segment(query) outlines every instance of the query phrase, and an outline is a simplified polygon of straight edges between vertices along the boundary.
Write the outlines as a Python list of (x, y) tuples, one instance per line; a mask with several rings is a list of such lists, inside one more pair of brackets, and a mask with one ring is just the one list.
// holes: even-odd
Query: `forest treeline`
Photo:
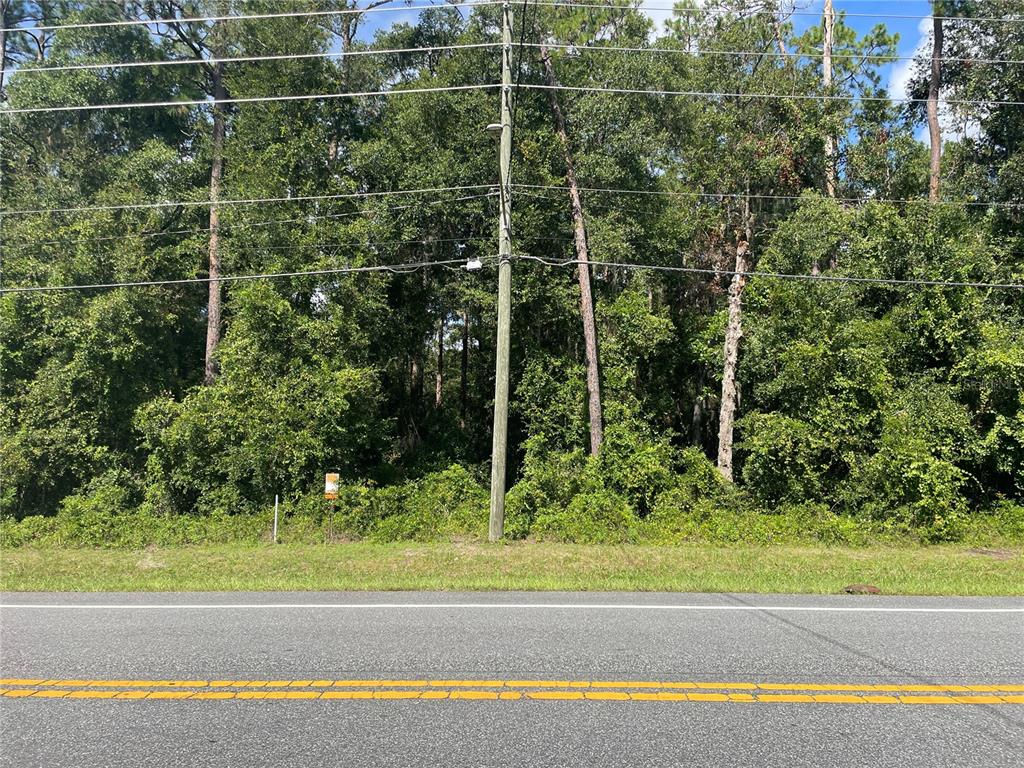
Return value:
[[(880, 72), (895, 57), (897, 40), (883, 25), (858, 33), (838, 6), (807, 27), (773, 0), (715, 0), (685, 5), (659, 30), (632, 3), (514, 3), (512, 202), (513, 281), (508, 535), (622, 541), (656, 524), (663, 538), (686, 537), (719, 510), (786, 514), (832, 527), (851, 521), (940, 540), (957, 538), (973, 516), (992, 511), (1024, 520), (1024, 290), (1024, 191), (1024, 27), (1019, 0), (937, 2), (934, 44), (918, 56), (909, 100), (891, 100)], [(351, 0), (0, 0), (3, 10), (2, 221), (2, 288), (137, 284), (61, 291), (8, 291), (0, 297), (2, 399), (0, 403), (0, 517), (141, 515), (163, 520), (238, 517), (266, 509), (277, 493), (295, 508), (321, 509), (324, 471), (342, 473), (341, 526), (353, 535), (420, 538), (485, 528), (495, 357), (498, 162), (492, 124), (499, 120), (501, 6), (438, 7), (396, 24), (390, 13), (354, 13)], [(143, 104), (148, 107), (52, 111), (53, 106)], [(126, 18), (162, 22), (145, 25), (101, 25)]]

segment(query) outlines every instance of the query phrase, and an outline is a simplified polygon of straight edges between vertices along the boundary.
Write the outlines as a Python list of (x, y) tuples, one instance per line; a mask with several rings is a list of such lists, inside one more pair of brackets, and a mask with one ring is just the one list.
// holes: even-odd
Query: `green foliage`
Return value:
[(377, 514), (380, 518), (369, 534), (369, 538), (376, 541), (418, 540), (422, 541), (460, 537), (484, 539), (487, 534), (489, 496), (485, 488), (463, 467), (454, 465), (443, 471), (433, 473), (403, 486), (400, 493), (393, 493), (378, 501)]
[[(496, 329), (493, 196), (495, 90), (462, 88), (495, 83), (501, 9), (484, 5), (467, 14), (443, 6), (380, 30), (357, 14), (172, 25), (58, 29), (42, 38), (8, 35), (4, 107), (199, 100), (212, 96), (211, 69), (169, 66), (29, 72), (38, 67), (228, 56), (226, 128), (221, 199), (289, 201), (217, 206), (220, 267), (226, 277), (271, 273), (273, 280), (222, 282), (223, 332), (205, 381), (213, 129), (206, 105), (6, 115), (0, 141), (4, 209), (30, 212), (4, 218), (4, 286), (158, 283), (117, 289), (0, 295), (0, 517), (4, 540), (131, 546), (157, 541), (263, 540), (272, 498), (281, 495), (284, 541), (484, 538)], [(1016, 290), (750, 278), (744, 287), (734, 485), (724, 483), (711, 462), (717, 442), (729, 271), (742, 238), (758, 271), (841, 278), (1016, 283), (1023, 281), (1024, 134), (1017, 107), (991, 104), (968, 135), (945, 143), (941, 206), (926, 202), (927, 148), (914, 137), (924, 113), (885, 101), (880, 68), (898, 41), (882, 25), (862, 34), (838, 19), (832, 90), (824, 94), (820, 56), (821, 30), (776, 23), (745, 0), (724, 0), (711, 13), (676, 14), (659, 30), (637, 9), (534, 8), (515, 30), (524, 40), (572, 42), (551, 52), (573, 165), (582, 187), (605, 430), (600, 456), (585, 456), (590, 440), (578, 277), (570, 269), (517, 260), (513, 292), (507, 534), (567, 541), (858, 541), (874, 535), (953, 541), (1014, 528), (1024, 493), (1024, 304)], [(577, 258), (565, 156), (546, 95), (521, 90), (515, 103), (513, 222), (516, 253), (555, 262)], [(1012, 68), (963, 66), (962, 57), (1024, 58), (1024, 36), (984, 19), (1015, 11), (1012, 0), (989, 0), (987, 17), (965, 2), (947, 36), (946, 96), (960, 100), (1024, 97)], [(206, 15), (213, 4), (18, 0), (7, 5), (7, 27), (112, 20), (125, 14)], [(390, 89), (431, 89), (403, 98), (253, 102), (249, 97)], [(787, 98), (719, 99), (588, 92), (611, 85), (642, 90), (776, 94)], [(442, 267), (342, 275), (338, 269), (478, 258), (482, 272)], [(232, 14), (306, 8), (305, 0), (231, 0)], [(543, 83), (547, 72), (529, 45), (515, 61), (519, 83)], [(341, 472), (340, 498), (328, 506), (319, 493), (324, 471)], [(836, 141), (836, 196), (826, 196), (825, 146)], [(794, 56), (704, 55), (708, 51), (775, 51), (781, 42)], [(418, 51), (338, 58), (320, 53), (374, 49)], [(672, 55), (588, 50), (599, 47), (673, 49)], [(616, 262), (695, 271), (624, 269)]]
[(628, 501), (622, 494), (603, 488), (588, 488), (573, 497), (564, 509), (539, 515), (536, 519), (532, 531), (537, 539), (585, 544), (600, 543), (626, 543), (634, 540), (638, 526), (638, 520)]

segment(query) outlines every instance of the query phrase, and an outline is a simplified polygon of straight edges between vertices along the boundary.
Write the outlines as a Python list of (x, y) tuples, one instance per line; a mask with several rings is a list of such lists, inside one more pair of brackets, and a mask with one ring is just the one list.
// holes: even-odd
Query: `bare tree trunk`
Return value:
[(703, 394), (705, 377), (704, 364), (699, 364), (698, 369), (697, 392), (694, 403), (691, 420), (691, 443), (695, 446), (700, 447), (703, 442), (704, 400)]
[(739, 396), (736, 380), (739, 347), (742, 336), (742, 293), (746, 279), (744, 274), (748, 267), (747, 261), (748, 243), (740, 240), (736, 248), (735, 272), (729, 290), (728, 321), (724, 349), (724, 361), (719, 426), (718, 469), (726, 480), (733, 481), (733, 442), (734, 422)]
[(441, 408), (443, 397), (443, 373), (444, 355), (443, 351), (444, 343), (445, 322), (443, 314), (438, 323), (437, 342), (435, 385), (435, 408)]
[[(550, 107), (563, 151), (566, 168), (566, 181), (571, 201), (575, 244), (578, 262), (577, 273), (580, 290), (580, 307), (584, 333), (590, 430), (590, 450), (592, 455), (599, 454), (603, 438), (603, 425), (596, 326), (590, 278), (589, 256), (584, 215), (563, 115), (555, 91), (548, 90)], [(541, 54), (547, 84), (554, 87), (557, 83), (548, 49), (542, 45)]]
[(941, 61), (943, 45), (943, 33), (942, 20), (938, 17), (940, 10), (940, 4), (936, 3), (933, 13), (937, 16), (933, 20), (933, 48), (931, 62), (931, 71), (927, 104), (927, 118), (930, 140), (930, 158), (929, 201), (934, 202), (938, 201), (939, 195), (941, 156), (941, 133), (938, 116), (938, 104), (941, 82)]
[(467, 311), (463, 310), (462, 315), (462, 344), (461, 355), (460, 388), (459, 417), (460, 428), (465, 429), (466, 424), (468, 397), (468, 375), (469, 353), (469, 316)]
[(415, 352), (410, 360), (410, 392), (414, 412), (418, 411), (424, 394), (423, 390), (424, 380), (422, 366), (419, 352)]
[(4, 81), (6, 69), (7, 41), (7, 37), (6, 30), (8, 26), (8, 12), (11, 6), (9, 0), (0, 0), (0, 98), (2, 98)]
[[(832, 0), (825, 0), (823, 15), (824, 32), (822, 65), (823, 75), (823, 90), (827, 95), (831, 90), (833, 79), (832, 55), (835, 15)], [(835, 198), (836, 194), (837, 179), (836, 158), (836, 140), (830, 131), (825, 138), (825, 183), (827, 196)]]
[[(204, 383), (208, 386), (214, 382), (218, 369), (215, 355), (221, 334), (221, 300), (219, 237), (219, 209), (218, 205), (223, 169), (223, 149), (225, 134), (225, 118), (223, 105), (214, 103), (211, 157), (210, 194), (211, 205), (209, 212), (209, 275)], [(211, 66), (212, 92), (214, 100), (226, 99), (223, 64), (219, 63)]]

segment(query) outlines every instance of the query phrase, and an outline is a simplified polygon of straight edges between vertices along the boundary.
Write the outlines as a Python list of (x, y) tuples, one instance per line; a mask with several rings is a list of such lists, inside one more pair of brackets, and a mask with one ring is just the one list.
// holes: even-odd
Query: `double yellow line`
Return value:
[(118, 680), (0, 678), (0, 696), (5, 698), (215, 700), (271, 699), (276, 700), (525, 700), (708, 702), (850, 704), (939, 704), (943, 705), (1024, 704), (1024, 684), (931, 684), (909, 683), (864, 684), (854, 683), (784, 683), (673, 681), (497, 680), (413, 680), (387, 679), (325, 680)]

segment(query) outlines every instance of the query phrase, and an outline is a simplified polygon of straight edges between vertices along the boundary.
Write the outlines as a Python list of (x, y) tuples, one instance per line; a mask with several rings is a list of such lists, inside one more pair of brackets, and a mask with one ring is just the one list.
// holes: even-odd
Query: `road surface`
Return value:
[(201, 594), (0, 594), (0, 765), (5, 766), (505, 766), (1020, 766), (1024, 755), (1024, 601), (1017, 599), (838, 597), (667, 594), (207, 593)]

